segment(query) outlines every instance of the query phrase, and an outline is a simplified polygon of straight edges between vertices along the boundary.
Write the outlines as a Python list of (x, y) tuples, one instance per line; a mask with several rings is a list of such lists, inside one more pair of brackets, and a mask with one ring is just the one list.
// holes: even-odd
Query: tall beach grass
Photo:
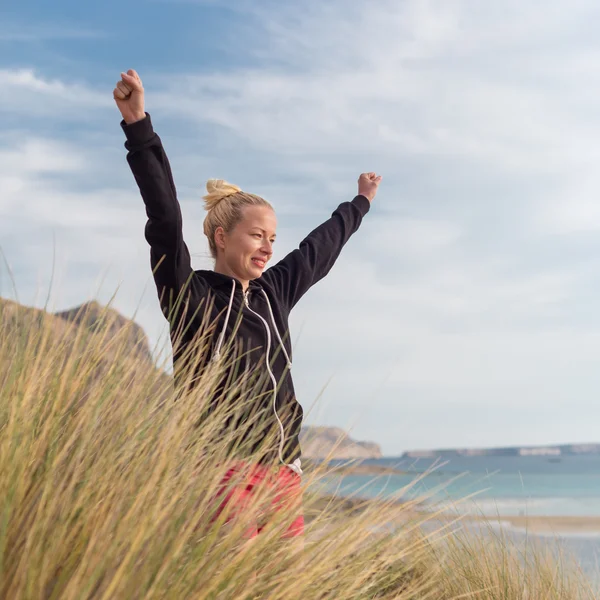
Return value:
[[(247, 410), (246, 428), (260, 418), (251, 409), (259, 395), (266, 393), (264, 383), (250, 376), (222, 391), (223, 364), (212, 365), (191, 392), (175, 390), (171, 378), (132, 349), (127, 330), (109, 327), (115, 313), (106, 309), (104, 326), (91, 329), (9, 301), (0, 302), (0, 599), (112, 600), (117, 599), (363, 599), (382, 598), (450, 600), (456, 598), (523, 600), (595, 598), (588, 582), (566, 556), (559, 562), (543, 549), (529, 543), (526, 553), (492, 530), (485, 536), (436, 515), (419, 511), (415, 504), (380, 499), (345, 510), (342, 502), (322, 500), (314, 491), (329, 471), (325, 462), (303, 476), (306, 491), (303, 506), (308, 521), (303, 542), (280, 539), (293, 514), (278, 513), (264, 533), (250, 543), (244, 539), (244, 522), (224, 523), (225, 515), (215, 518), (214, 496), (240, 432), (222, 425), (236, 411)], [(218, 410), (207, 411), (213, 397), (238, 397), (236, 407), (224, 401)], [(261, 515), (267, 498), (259, 493), (249, 515)], [(206, 338), (200, 333), (196, 348), (202, 348)]]

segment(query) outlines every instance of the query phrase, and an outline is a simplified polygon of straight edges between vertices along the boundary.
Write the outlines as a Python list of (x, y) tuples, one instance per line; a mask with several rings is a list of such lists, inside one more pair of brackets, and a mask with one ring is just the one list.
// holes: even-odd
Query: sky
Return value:
[(600, 442), (600, 168), (600, 39), (596, 33), (600, 7), (594, 0), (539, 0), (485, 3), (474, 0), (331, 0), (279, 1), (110, 0), (94, 4), (71, 0), (11, 0), (0, 7), (0, 250), (0, 295), (28, 305), (63, 310), (95, 298), (134, 319), (146, 330), (152, 348), (168, 348), (167, 326), (159, 308), (144, 234), (145, 208), (125, 159), (124, 138), (112, 91), (121, 71), (136, 68), (145, 83), (147, 109), (169, 155), (184, 218), (184, 234), (196, 269), (212, 267), (202, 229), (205, 180), (220, 177), (267, 198), (276, 208), (279, 225), (274, 260), (283, 257), (342, 203), (355, 197), (358, 174), (372, 170), (384, 176), (371, 210), (326, 279), (315, 285), (291, 313), (295, 386), (309, 423), (344, 427), (355, 438), (379, 442), (385, 455), (430, 448)]

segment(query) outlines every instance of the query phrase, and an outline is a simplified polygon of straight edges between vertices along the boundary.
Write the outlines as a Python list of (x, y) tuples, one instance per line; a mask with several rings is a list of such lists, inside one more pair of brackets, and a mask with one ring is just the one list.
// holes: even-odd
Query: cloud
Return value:
[[(542, 54), (580, 14), (576, 7), (566, 20), (556, 8), (540, 19), (539, 9), (523, 10), (519, 3), (507, 3), (498, 26), (492, 12), (474, 11), (472, 2), (379, 2), (372, 5), (353, 3), (342, 9), (340, 3), (309, 4), (309, 10), (290, 8), (272, 11), (272, 6), (259, 4), (254, 11), (255, 22), (262, 25), (240, 42), (266, 61), (267, 66), (239, 68), (223, 73), (171, 77), (163, 83), (170, 89), (167, 96), (157, 96), (157, 107), (166, 107), (177, 93), (179, 113), (194, 122), (217, 124), (260, 150), (281, 153), (293, 160), (311, 153), (334, 162), (347, 158), (348, 153), (380, 156), (424, 155), (432, 159), (458, 157), (474, 166), (491, 166), (498, 171), (547, 173), (586, 159), (587, 151), (595, 147), (595, 136), (578, 116), (574, 120), (568, 94), (547, 94), (547, 87), (537, 80)], [(551, 60), (560, 72), (566, 73), (574, 60), (580, 63), (583, 54), (597, 55), (597, 49), (585, 47), (581, 42)], [(532, 60), (523, 61), (517, 49), (527, 43), (532, 51)]]
[(581, 178), (568, 182), (563, 188), (543, 199), (538, 204), (534, 224), (540, 231), (551, 234), (564, 235), (575, 235), (595, 232), (600, 229), (600, 206), (597, 201), (597, 197), (600, 190), (600, 180), (595, 173), (585, 173)]
[(10, 151), (5, 147), (0, 149), (0, 161), (2, 172), (4, 176), (11, 174), (15, 176), (19, 175), (47, 173), (67, 173), (79, 170), (85, 165), (80, 151), (54, 139), (31, 138), (23, 140), (14, 140), (15, 145)]
[(56, 78), (51, 79), (38, 75), (34, 69), (26, 68), (13, 69), (5, 68), (0, 70), (0, 85), (4, 91), (0, 99), (0, 110), (13, 115), (25, 115), (30, 118), (48, 116), (55, 118), (61, 117), (73, 120), (73, 110), (77, 109), (81, 121), (88, 122), (90, 118), (90, 112), (99, 109), (103, 109), (113, 106), (113, 101), (111, 96), (112, 90), (105, 93), (98, 92), (81, 83), (68, 83)]
[[(600, 220), (595, 200), (600, 191), (596, 170), (600, 125), (594, 100), (600, 87), (596, 65), (600, 47), (592, 25), (599, 9), (591, 1), (482, 4), (474, 0), (342, 2), (283, 4), (271, 1), (222, 3), (225, 22), (215, 24), (238, 62), (229, 65), (207, 55), (197, 70), (180, 72), (175, 61), (141, 72), (148, 93), (147, 106), (169, 153), (183, 208), (185, 233), (197, 269), (209, 267), (201, 225), (204, 214), (199, 199), (207, 178), (221, 176), (274, 201), (280, 219), (276, 256), (280, 259), (342, 202), (353, 197), (360, 171), (381, 171), (385, 178), (371, 211), (330, 274), (302, 300), (292, 317), (292, 336), (297, 340), (294, 371), (299, 398), (307, 408), (333, 375), (318, 414), (321, 422), (344, 425), (356, 421), (358, 437), (375, 437), (389, 454), (413, 447), (594, 440), (589, 424), (600, 417), (595, 401), (600, 334), (598, 269), (600, 245), (594, 239)], [(126, 164), (117, 117), (107, 126), (112, 91), (73, 81), (69, 73), (51, 76), (34, 66), (0, 69), (0, 111), (15, 123), (0, 136), (1, 244), (29, 298), (38, 284), (48, 285), (53, 235), (57, 237), (62, 286), (53, 297), (60, 309), (94, 296), (104, 274), (100, 298), (106, 300), (121, 285), (116, 307), (130, 316), (141, 302), (138, 318), (155, 344), (165, 327), (150, 274), (143, 204)], [(46, 118), (43, 132), (29, 123), (36, 117)], [(203, 11), (191, 1), (185, 10)]]

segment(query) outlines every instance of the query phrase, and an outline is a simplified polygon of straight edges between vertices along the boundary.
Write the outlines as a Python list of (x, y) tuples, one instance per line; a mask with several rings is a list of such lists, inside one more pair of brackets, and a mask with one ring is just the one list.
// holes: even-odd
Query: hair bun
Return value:
[(205, 201), (205, 208), (208, 212), (215, 207), (220, 201), (229, 196), (241, 191), (241, 188), (221, 179), (209, 179), (206, 184), (207, 192), (208, 192), (203, 198)]

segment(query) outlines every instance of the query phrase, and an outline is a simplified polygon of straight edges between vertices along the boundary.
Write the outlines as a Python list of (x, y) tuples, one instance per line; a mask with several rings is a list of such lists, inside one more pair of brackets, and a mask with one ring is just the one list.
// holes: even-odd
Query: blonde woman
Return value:
[[(358, 194), (350, 201), (340, 204), (329, 218), (308, 235), (298, 247), (273, 266), (268, 267), (276, 238), (277, 219), (272, 206), (264, 199), (221, 180), (208, 180), (205, 198), (206, 217), (203, 228), (215, 263), (214, 270), (193, 270), (188, 248), (182, 237), (182, 216), (168, 160), (159, 136), (154, 132), (150, 116), (145, 110), (143, 84), (137, 73), (130, 69), (116, 85), (113, 95), (123, 119), (121, 123), (126, 139), (127, 159), (145, 204), (148, 219), (145, 234), (150, 250), (151, 264), (163, 312), (170, 319), (172, 332), (177, 328), (171, 310), (175, 298), (184, 295), (186, 302), (185, 332), (174, 348), (174, 373), (181, 369), (186, 347), (202, 324), (202, 315), (193, 310), (201, 304), (213, 306), (217, 327), (205, 361), (219, 361), (226, 341), (235, 338), (246, 351), (246, 364), (264, 373), (270, 392), (264, 396), (265, 427), (277, 435), (277, 446), (263, 450), (255, 444), (247, 450), (252, 459), (245, 484), (236, 491), (223, 496), (223, 503), (236, 514), (243, 514), (244, 504), (261, 485), (271, 485), (273, 498), (282, 506), (287, 499), (297, 499), (300, 493), (301, 455), (299, 440), (303, 411), (296, 399), (290, 372), (292, 353), (287, 323), (290, 312), (303, 295), (329, 272), (350, 236), (357, 231), (377, 192), (382, 176), (365, 172), (358, 178)], [(300, 536), (304, 531), (301, 510), (293, 519), (284, 537)], [(232, 463), (223, 480), (223, 491), (227, 482), (247, 464), (237, 461)], [(248, 523), (248, 536), (253, 537), (261, 531), (258, 523)]]

